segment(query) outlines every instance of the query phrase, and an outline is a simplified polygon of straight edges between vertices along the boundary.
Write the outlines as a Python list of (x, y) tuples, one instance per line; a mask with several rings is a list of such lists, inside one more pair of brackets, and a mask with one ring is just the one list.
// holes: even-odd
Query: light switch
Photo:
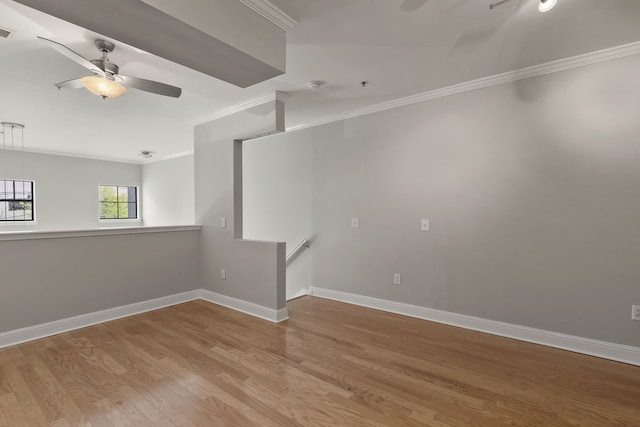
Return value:
[(226, 227), (226, 218), (224, 217), (223, 216), (220, 220), (220, 228), (225, 229)]
[(428, 219), (422, 219), (421, 222), (421, 231), (429, 231), (430, 227), (430, 220)]

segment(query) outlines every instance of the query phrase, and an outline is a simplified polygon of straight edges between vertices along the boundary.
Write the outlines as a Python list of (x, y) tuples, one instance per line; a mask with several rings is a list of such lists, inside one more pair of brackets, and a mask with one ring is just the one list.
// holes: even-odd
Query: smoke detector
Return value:
[(307, 83), (308, 88), (312, 90), (318, 90), (324, 83), (325, 82), (315, 80), (317, 81), (311, 81)]
[(153, 155), (151, 151), (143, 150), (137, 155), (143, 158), (148, 159), (153, 157)]

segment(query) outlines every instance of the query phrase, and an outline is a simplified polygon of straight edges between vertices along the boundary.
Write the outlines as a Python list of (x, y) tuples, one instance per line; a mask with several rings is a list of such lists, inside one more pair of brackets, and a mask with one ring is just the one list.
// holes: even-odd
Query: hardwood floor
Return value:
[(290, 321), (276, 325), (200, 300), (0, 350), (0, 426), (251, 426), (290, 426), (297, 425), (332, 426), (369, 425), (378, 426), (640, 426), (640, 368), (568, 352), (312, 297), (306, 297), (289, 302)]

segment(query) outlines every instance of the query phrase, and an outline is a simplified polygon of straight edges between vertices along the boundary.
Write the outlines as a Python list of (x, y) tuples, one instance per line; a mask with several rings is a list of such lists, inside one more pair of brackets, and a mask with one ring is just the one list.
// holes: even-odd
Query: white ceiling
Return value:
[[(38, 35), (61, 42), (88, 58), (99, 57), (92, 41), (102, 36), (7, 0), (0, 0), (0, 26), (17, 31), (12, 38), (0, 40), (0, 121), (25, 123), (25, 144), (28, 150), (137, 162), (142, 160), (136, 154), (142, 150), (154, 151), (156, 159), (190, 151), (193, 147), (193, 126), (229, 107), (280, 90), (292, 95), (286, 106), (286, 127), (315, 122), (356, 109), (504, 72), (633, 42), (640, 40), (640, 0), (559, 0), (556, 8), (544, 15), (537, 11), (538, 0), (512, 0), (491, 11), (487, 0), (270, 0), (299, 23), (287, 36), (287, 71), (285, 75), (243, 89), (119, 43), (111, 57), (124, 74), (159, 81), (184, 88), (180, 99), (168, 98), (132, 90), (120, 99), (104, 100), (83, 90), (56, 90), (54, 83), (86, 75), (86, 70), (37, 40)], [(305, 86), (310, 79), (327, 82), (319, 91), (312, 91)], [(360, 84), (363, 79), (371, 83), (364, 89)]]

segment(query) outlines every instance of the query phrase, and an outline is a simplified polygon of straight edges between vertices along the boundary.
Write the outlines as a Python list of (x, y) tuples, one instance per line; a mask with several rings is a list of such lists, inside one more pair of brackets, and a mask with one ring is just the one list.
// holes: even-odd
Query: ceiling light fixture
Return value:
[(111, 98), (116, 98), (125, 94), (127, 91), (126, 87), (114, 80), (104, 77), (94, 75), (81, 78), (81, 82), (85, 88), (96, 95), (100, 96), (104, 99)]
[(548, 11), (552, 9), (557, 3), (557, 0), (540, 0), (540, 3), (538, 7), (538, 10), (543, 13)]
[(325, 83), (321, 81), (311, 81), (307, 83), (308, 88), (312, 90), (317, 90)]
[(143, 158), (148, 159), (153, 157), (153, 152), (147, 150), (143, 150), (137, 155)]

